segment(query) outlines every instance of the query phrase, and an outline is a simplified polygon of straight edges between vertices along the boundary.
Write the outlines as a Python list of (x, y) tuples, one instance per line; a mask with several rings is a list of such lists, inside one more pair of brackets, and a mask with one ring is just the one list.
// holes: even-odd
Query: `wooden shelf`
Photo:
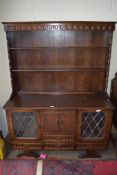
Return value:
[(51, 72), (60, 72), (58, 71), (62, 72), (60, 71), (64, 72), (69, 71), (74, 71), (72, 72), (77, 71), (106, 71), (106, 68), (91, 68), (93, 69), (89, 68), (38, 68), (36, 69), (13, 69), (10, 71), (15, 72), (37, 72), (41, 71), (42, 73), (42, 71), (46, 72), (50, 71)]
[(52, 108), (63, 108), (71, 109), (94, 108), (100, 109), (107, 108), (112, 108), (112, 106), (109, 100), (104, 94), (99, 93), (89, 94), (63, 94), (59, 95), (41, 94), (21, 94), (14, 97), (8, 102), (7, 103), (4, 107), (8, 109), (9, 108), (24, 108), (22, 107), (29, 108), (37, 108), (41, 109), (46, 108), (51, 108), (51, 106), (55, 106)]
[(81, 48), (86, 48), (90, 49), (97, 48), (108, 48), (108, 46), (93, 46), (95, 47), (89, 46), (82, 47), (76, 46), (45, 46), (41, 47), (9, 47), (9, 50), (36, 50), (40, 49), (38, 50), (43, 49), (49, 48), (47, 49), (57, 49), (55, 48), (60, 49), (58, 48), (63, 49), (64, 48), (65, 49), (69, 48), (67, 49), (72, 48), (76, 49)]

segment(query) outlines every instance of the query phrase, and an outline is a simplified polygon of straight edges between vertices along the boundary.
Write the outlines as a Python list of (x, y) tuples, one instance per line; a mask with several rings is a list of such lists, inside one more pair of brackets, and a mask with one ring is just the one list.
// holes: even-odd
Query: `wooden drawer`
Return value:
[(75, 135), (44, 135), (43, 138), (44, 142), (46, 143), (50, 142), (48, 143), (53, 142), (61, 142), (59, 141), (64, 142), (74, 142), (75, 140)]
[(43, 145), (43, 149), (52, 150), (74, 150), (74, 143), (62, 143), (58, 142), (60, 143), (44, 143)]

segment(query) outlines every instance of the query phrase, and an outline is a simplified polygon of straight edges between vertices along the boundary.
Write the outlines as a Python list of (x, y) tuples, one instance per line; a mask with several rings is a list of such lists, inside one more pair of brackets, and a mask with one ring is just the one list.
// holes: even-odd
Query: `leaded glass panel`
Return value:
[(14, 126), (15, 134), (16, 137), (25, 138), (33, 138), (37, 137), (37, 119), (36, 112), (13, 112), (12, 114), (13, 118), (13, 122)]
[(83, 114), (82, 120), (81, 133), (81, 137), (88, 138), (102, 138), (104, 135), (104, 126), (106, 113), (102, 112), (86, 112), (84, 113)]

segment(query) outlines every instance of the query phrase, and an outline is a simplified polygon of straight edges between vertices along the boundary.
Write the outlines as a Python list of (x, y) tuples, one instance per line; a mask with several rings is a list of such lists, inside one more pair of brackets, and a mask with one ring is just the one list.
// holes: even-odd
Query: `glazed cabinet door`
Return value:
[(13, 147), (16, 148), (20, 149), (26, 148), (24, 149), (29, 149), (34, 148), (32, 149), (38, 148), (40, 147), (41, 137), (41, 133), (40, 116), (39, 111), (27, 109), (16, 109), (12, 110), (7, 110), (7, 118), (9, 130), (9, 132)]
[(104, 143), (108, 142), (109, 137), (110, 133), (112, 117), (112, 113), (111, 110), (105, 110), (107, 109), (102, 110), (98, 109), (82, 109), (84, 110), (80, 110), (78, 116), (78, 140), (81, 143), (85, 142), (86, 143)]

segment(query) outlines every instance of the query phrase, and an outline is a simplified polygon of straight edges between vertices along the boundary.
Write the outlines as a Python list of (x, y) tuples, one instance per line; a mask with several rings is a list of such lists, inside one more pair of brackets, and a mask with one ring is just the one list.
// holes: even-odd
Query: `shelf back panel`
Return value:
[(16, 50), (10, 50), (10, 56), (11, 68), (14, 69), (29, 69), (48, 68), (87, 68), (91, 69), (92, 67), (95, 68), (106, 68), (107, 59), (108, 53), (108, 48), (97, 47), (93, 48), (82, 48), (84, 47), (77, 48), (79, 47), (73, 48), (64, 48), (60, 47), (62, 48), (48, 48), (28, 49), (23, 49), (25, 50), (20, 49)]
[(13, 87), (13, 92), (17, 93), (20, 92), (58, 92), (97, 92), (103, 92), (107, 90), (108, 76), (111, 53), (112, 36), (115, 26), (115, 22), (31, 22), (25, 22), (23, 23), (4, 23), (4, 28), (7, 35), (9, 54), (11, 73), (11, 79)]
[(28, 92), (50, 92), (55, 91), (59, 92), (66, 91), (81, 91), (79, 92), (89, 91), (101, 92), (104, 86), (103, 87), (104, 82), (105, 72), (101, 71), (90, 71), (92, 72), (86, 71), (77, 71), (72, 72), (66, 71), (59, 71), (53, 72), (47, 71), (43, 72), (32, 72), (28, 71), (26, 72), (23, 71), (19, 72), (12, 72), (14, 88), (16, 85), (16, 89), (14, 89), (17, 93), (17, 91)]

